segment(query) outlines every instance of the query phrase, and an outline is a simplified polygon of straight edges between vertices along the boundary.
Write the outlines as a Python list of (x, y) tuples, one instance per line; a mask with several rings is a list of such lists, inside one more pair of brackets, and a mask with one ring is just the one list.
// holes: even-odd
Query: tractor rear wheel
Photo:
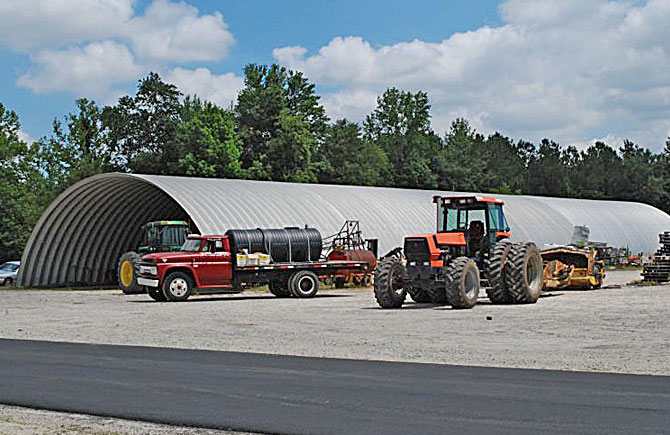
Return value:
[(139, 262), (141, 257), (138, 253), (130, 251), (123, 254), (119, 260), (117, 269), (118, 285), (124, 294), (134, 294), (143, 292), (143, 288), (137, 284), (137, 265)]
[(445, 292), (448, 303), (455, 309), (468, 309), (475, 306), (479, 295), (480, 285), (480, 277), (479, 270), (476, 263), (471, 259), (467, 257), (458, 257), (449, 264), (445, 271)]
[(506, 286), (514, 302), (519, 303), (534, 303), (538, 300), (542, 290), (543, 284), (543, 262), (539, 251), (535, 244), (531, 242), (521, 242), (513, 245), (510, 251), (507, 262), (505, 266), (505, 278)]
[(404, 287), (407, 277), (407, 272), (405, 267), (397, 257), (386, 257), (379, 262), (375, 269), (374, 276), (374, 290), (375, 298), (380, 307), (385, 308), (397, 308), (401, 307), (405, 300), (408, 289)]
[(414, 285), (408, 285), (406, 289), (407, 293), (410, 295), (411, 299), (417, 303), (431, 303), (432, 301), (430, 294), (425, 290), (423, 288), (417, 287)]
[(505, 279), (505, 267), (512, 245), (510, 239), (502, 239), (496, 243), (492, 250), (487, 263), (487, 273), (490, 286), (486, 291), (488, 296), (492, 303), (499, 304), (508, 304), (514, 302), (512, 295), (507, 290)]
[(268, 286), (270, 293), (279, 298), (286, 298), (291, 296), (291, 292), (288, 286), (288, 280), (274, 279), (269, 282)]

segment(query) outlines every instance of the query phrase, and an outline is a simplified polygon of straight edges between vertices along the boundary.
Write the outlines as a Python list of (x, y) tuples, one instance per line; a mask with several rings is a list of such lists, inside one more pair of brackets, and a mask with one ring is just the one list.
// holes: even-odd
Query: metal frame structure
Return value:
[[(431, 198), (436, 195), (446, 196), (466, 193), (355, 186), (323, 185), (109, 173), (84, 179), (63, 192), (47, 209), (35, 227), (24, 251), (18, 284), (31, 287), (93, 286), (110, 285), (115, 282), (115, 268), (119, 255), (139, 243), (142, 224), (159, 219), (188, 220), (201, 235), (222, 233), (231, 228), (277, 228), (309, 224), (325, 234), (335, 234), (345, 220), (358, 220), (367, 237), (379, 239), (379, 253), (387, 252), (402, 243), (405, 234), (432, 232), (435, 225), (435, 214)], [(495, 195), (506, 203), (506, 215), (515, 240), (533, 240), (539, 245), (569, 243), (575, 224), (590, 227), (592, 238), (616, 246), (628, 246), (633, 253), (655, 251), (658, 241), (658, 234), (670, 228), (670, 216), (650, 206), (638, 203), (521, 196)]]

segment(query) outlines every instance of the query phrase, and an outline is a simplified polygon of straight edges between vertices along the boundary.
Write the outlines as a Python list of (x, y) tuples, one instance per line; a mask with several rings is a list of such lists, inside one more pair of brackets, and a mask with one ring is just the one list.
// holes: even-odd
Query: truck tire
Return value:
[(458, 257), (449, 264), (445, 269), (445, 293), (448, 303), (455, 309), (468, 309), (475, 306), (479, 295), (480, 285), (480, 277), (479, 270), (476, 263), (471, 259), (467, 257)]
[(162, 291), (158, 288), (148, 287), (147, 290), (147, 294), (154, 300), (158, 302), (166, 302), (167, 300), (165, 296)]
[(142, 293), (143, 288), (137, 284), (137, 265), (139, 262), (141, 257), (138, 253), (130, 251), (125, 253), (120, 257), (117, 268), (118, 285), (124, 294), (133, 294)]
[(310, 298), (315, 296), (318, 291), (319, 285), (319, 279), (312, 271), (298, 271), (289, 279), (289, 288), (294, 297), (301, 298)]
[(178, 302), (186, 301), (190, 296), (194, 288), (194, 283), (191, 277), (187, 274), (183, 272), (172, 272), (167, 275), (164, 280), (162, 286), (162, 291), (167, 301)]
[(491, 251), (487, 264), (487, 275), (489, 280), (490, 286), (486, 291), (488, 297), (493, 304), (508, 304), (514, 302), (512, 295), (507, 290), (505, 279), (505, 267), (512, 245), (511, 241), (505, 238), (498, 241)]
[(414, 302), (419, 303), (431, 303), (432, 301), (430, 294), (421, 287), (417, 287), (413, 285), (409, 285), (406, 290), (409, 295)]
[(343, 277), (335, 277), (334, 280), (334, 284), (335, 288), (340, 289), (344, 288), (346, 283), (346, 279)]
[(407, 272), (405, 266), (400, 262), (399, 258), (393, 256), (382, 259), (375, 268), (374, 277), (374, 290), (375, 298), (380, 307), (385, 308), (400, 308), (406, 299), (407, 289), (402, 287), (403, 282), (407, 281)]
[(539, 251), (535, 244), (531, 242), (523, 242), (512, 245), (505, 268), (505, 278), (506, 286), (515, 303), (533, 303), (537, 302), (543, 287), (543, 262)]
[(269, 282), (268, 286), (270, 293), (279, 298), (286, 298), (291, 296), (291, 292), (288, 287), (288, 280), (273, 279)]

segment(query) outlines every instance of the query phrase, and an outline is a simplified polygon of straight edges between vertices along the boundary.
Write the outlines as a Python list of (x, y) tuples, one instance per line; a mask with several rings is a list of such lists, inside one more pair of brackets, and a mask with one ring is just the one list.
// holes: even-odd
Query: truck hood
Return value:
[(199, 256), (200, 256), (200, 252), (185, 252), (181, 251), (179, 252), (175, 252), (153, 253), (145, 255), (140, 259), (144, 262), (155, 263), (175, 262), (179, 262), (190, 261)]

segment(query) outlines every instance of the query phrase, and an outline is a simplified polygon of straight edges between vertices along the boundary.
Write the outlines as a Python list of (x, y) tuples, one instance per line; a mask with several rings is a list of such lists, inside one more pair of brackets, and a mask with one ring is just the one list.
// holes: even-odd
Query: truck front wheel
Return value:
[(168, 274), (164, 280), (162, 287), (163, 293), (165, 297), (168, 301), (178, 302), (187, 300), (190, 296), (193, 290), (194, 284), (192, 279), (188, 274), (181, 272), (173, 272)]
[(298, 271), (289, 281), (289, 287), (293, 295), (298, 298), (310, 298), (315, 296), (319, 287), (319, 281), (317, 276), (312, 271)]

